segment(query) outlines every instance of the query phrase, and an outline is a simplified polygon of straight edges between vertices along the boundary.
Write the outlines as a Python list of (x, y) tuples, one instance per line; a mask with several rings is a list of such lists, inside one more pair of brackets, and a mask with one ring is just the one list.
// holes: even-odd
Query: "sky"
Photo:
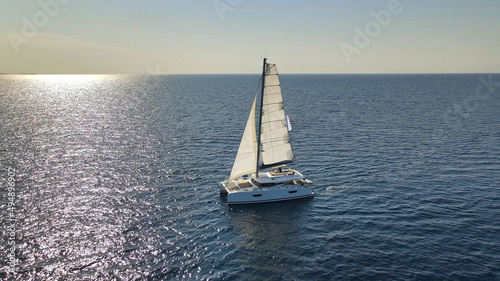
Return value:
[(500, 0), (332, 0), (328, 1), (318, 0), (142, 0), (0, 0), (0, 73), (79, 74), (190, 74), (260, 73), (263, 56), (279, 66), (280, 73), (500, 73)]

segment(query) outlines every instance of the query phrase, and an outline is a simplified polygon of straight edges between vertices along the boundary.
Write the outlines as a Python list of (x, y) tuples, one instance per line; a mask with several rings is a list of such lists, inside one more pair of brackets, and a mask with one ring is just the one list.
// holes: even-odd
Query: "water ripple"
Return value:
[[(218, 193), (217, 184), (229, 174), (254, 93), (242, 89), (256, 89), (256, 75), (185, 75), (154, 78), (137, 76), (7, 76), (0, 78), (0, 185), (7, 186), (7, 167), (16, 168), (16, 258), (20, 260), (14, 280), (68, 279), (73, 280), (327, 280), (365, 279), (386, 280), (494, 280), (499, 278), (500, 194), (498, 190), (500, 162), (499, 138), (500, 102), (494, 95), (458, 127), (443, 123), (445, 112), (471, 95), (478, 78), (472, 75), (282, 75), (286, 109), (294, 126), (291, 136), (297, 156), (294, 166), (314, 181), (315, 199), (251, 206), (229, 207)], [(10, 250), (7, 231), (2, 231), (0, 245), (3, 252)], [(5, 278), (9, 259), (3, 258), (0, 277)], [(7, 192), (2, 190), (2, 211), (7, 209)], [(8, 221), (2, 217), (2, 229), (6, 228)]]

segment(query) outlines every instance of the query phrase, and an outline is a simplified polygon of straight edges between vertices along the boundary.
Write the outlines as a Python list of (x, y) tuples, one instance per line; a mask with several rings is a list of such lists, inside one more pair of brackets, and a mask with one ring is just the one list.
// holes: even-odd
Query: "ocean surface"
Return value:
[(285, 107), (293, 126), (291, 139), (296, 159), (292, 166), (313, 181), (314, 198), (287, 202), (235, 207), (228, 206), (219, 194), (218, 183), (228, 177), (259, 81), (259, 75), (94, 76), (90, 75), (18, 76), (0, 76), (0, 173), (1, 197), (0, 278), (15, 280), (427, 280), (500, 280), (500, 90), (498, 74), (428, 75), (285, 75), (281, 76)]

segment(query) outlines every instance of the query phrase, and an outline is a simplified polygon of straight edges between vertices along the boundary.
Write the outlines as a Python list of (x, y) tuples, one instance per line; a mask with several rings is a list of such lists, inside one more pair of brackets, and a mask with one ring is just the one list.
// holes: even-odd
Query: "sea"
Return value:
[(0, 279), (12, 280), (500, 280), (500, 74), (411, 74), (347, 75), (281, 74), (281, 80), (285, 109), (294, 127), (289, 136), (296, 156), (291, 166), (313, 181), (314, 198), (283, 202), (230, 207), (219, 191), (219, 183), (229, 176), (254, 97), (258, 91), (260, 75), (0, 75), (0, 174), (1, 196)]

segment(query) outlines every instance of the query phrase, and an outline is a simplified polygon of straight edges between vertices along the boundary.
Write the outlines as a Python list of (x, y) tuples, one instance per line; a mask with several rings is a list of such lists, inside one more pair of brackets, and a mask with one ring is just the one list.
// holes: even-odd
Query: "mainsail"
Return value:
[(255, 122), (255, 112), (256, 102), (257, 96), (256, 96), (253, 103), (247, 122), (233, 166), (229, 180), (235, 179), (243, 175), (255, 173), (256, 163), (257, 148)]
[[(264, 168), (271, 167), (291, 162), (293, 158), (293, 153), (289, 138), (288, 132), (291, 128), (288, 118), (285, 114), (284, 110), (280, 84), (277, 70), (275, 64), (265, 64), (265, 73), (261, 105), (261, 117), (260, 138), (258, 141), (255, 122), (256, 104), (257, 96), (255, 97), (233, 166), (229, 180), (231, 181), (245, 175), (250, 175), (256, 172), (257, 161), (259, 161), (259, 167)], [(260, 140), (261, 145), (259, 150), (257, 144)]]
[(261, 156), (259, 160), (260, 167), (270, 167), (291, 162), (293, 158), (293, 153), (289, 138), (286, 115), (285, 115), (281, 90), (277, 69), (275, 64), (266, 64), (264, 90), (262, 104), (261, 145)]

